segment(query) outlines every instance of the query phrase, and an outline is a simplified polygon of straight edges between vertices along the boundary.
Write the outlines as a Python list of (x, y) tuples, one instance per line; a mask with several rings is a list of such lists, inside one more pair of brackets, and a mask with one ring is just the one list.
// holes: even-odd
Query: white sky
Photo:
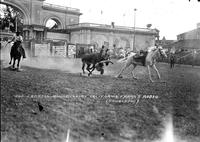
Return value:
[(200, 23), (200, 3), (196, 0), (180, 0), (47, 0), (44, 2), (48, 3), (80, 9), (80, 12), (84, 14), (80, 16), (80, 23), (86, 22), (104, 24), (110, 24), (112, 21), (115, 22), (115, 25), (123, 26), (127, 26), (134, 27), (134, 8), (138, 9), (137, 10), (136, 15), (136, 27), (145, 28), (148, 23), (152, 24), (152, 28), (156, 28), (160, 30), (160, 35), (161, 39), (164, 35), (168, 39), (175, 39), (178, 34), (192, 30), (196, 28), (198, 23)]

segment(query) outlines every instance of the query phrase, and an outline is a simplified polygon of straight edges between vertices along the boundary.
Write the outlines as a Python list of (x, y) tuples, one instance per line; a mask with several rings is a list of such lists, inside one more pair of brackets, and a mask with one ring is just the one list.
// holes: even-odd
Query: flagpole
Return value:
[(136, 49), (135, 45), (136, 47), (135, 40), (136, 42), (135, 37), (136, 39), (135, 35), (136, 31), (135, 33), (136, 29), (135, 31), (136, 27), (135, 28), (136, 23), (136, 13), (137, 9), (135, 7), (134, 12), (134, 37), (133, 46), (133, 50), (137, 50)]

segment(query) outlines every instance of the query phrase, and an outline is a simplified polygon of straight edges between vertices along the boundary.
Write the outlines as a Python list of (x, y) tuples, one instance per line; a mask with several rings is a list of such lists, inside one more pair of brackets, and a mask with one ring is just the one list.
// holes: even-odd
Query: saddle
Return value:
[(132, 58), (134, 58), (136, 62), (141, 62), (143, 66), (145, 66), (145, 62), (148, 51), (140, 50), (141, 51)]

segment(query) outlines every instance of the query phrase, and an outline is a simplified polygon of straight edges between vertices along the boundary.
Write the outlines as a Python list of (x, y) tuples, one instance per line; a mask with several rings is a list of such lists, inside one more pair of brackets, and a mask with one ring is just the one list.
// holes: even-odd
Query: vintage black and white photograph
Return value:
[(0, 0), (0, 38), (1, 104), (1, 142), (200, 142), (200, 13), (200, 0), (194, 0)]

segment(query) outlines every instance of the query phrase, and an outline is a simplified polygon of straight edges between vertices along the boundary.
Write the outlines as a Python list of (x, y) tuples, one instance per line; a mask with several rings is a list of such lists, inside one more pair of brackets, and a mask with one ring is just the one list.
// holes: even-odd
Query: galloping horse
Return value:
[(120, 72), (117, 76), (119, 78), (123, 76), (121, 75), (125, 69), (131, 65), (132, 63), (133, 67), (132, 74), (133, 78), (137, 79), (134, 74), (134, 70), (137, 65), (140, 65), (147, 66), (148, 71), (149, 75), (149, 78), (151, 82), (154, 82), (151, 77), (151, 73), (150, 68), (151, 67), (155, 70), (159, 79), (160, 79), (160, 74), (158, 70), (155, 65), (156, 64), (156, 60), (160, 55), (165, 57), (166, 58), (167, 56), (164, 49), (160, 46), (159, 47), (153, 46), (154, 47), (150, 47), (147, 54), (145, 59), (146, 65), (141, 63), (143, 62), (142, 61), (138, 61), (136, 57), (136, 53), (132, 53), (132, 54), (125, 58), (123, 59), (126, 60), (125, 66), (122, 68)]
[(19, 49), (19, 46), (22, 46), (20, 42), (18, 41), (16, 42), (15, 42), (11, 49), (10, 54), (10, 60), (9, 64), (11, 64), (13, 58), (13, 65), (12, 66), (14, 70), (15, 68), (15, 61), (18, 60), (17, 66), (17, 70), (19, 70), (19, 66), (22, 54)]

